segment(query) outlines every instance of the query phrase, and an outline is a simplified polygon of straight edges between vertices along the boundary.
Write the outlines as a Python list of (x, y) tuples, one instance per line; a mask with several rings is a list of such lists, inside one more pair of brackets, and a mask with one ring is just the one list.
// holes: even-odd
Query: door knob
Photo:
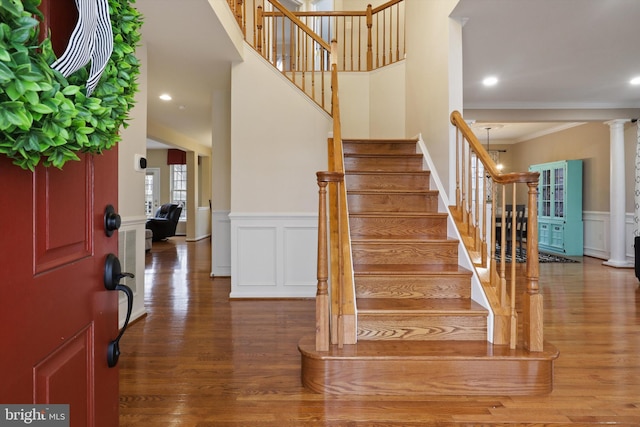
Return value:
[(104, 225), (105, 233), (108, 237), (112, 236), (114, 231), (119, 229), (121, 225), (121, 216), (117, 213), (112, 205), (108, 205), (105, 209), (104, 220)]
[(106, 289), (124, 292), (127, 297), (127, 311), (124, 324), (117, 337), (109, 343), (108, 347), (107, 356), (108, 366), (112, 367), (116, 366), (120, 355), (119, 342), (125, 331), (129, 322), (133, 306), (133, 292), (127, 285), (120, 284), (120, 280), (126, 277), (134, 278), (133, 274), (121, 271), (121, 265), (118, 258), (113, 254), (108, 254), (105, 262), (104, 277), (104, 285)]

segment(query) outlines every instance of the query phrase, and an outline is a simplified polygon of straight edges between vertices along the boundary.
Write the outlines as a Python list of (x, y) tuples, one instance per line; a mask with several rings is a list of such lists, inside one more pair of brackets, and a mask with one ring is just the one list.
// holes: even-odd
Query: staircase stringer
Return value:
[(484, 307), (488, 311), (487, 322), (487, 341), (493, 342), (495, 320), (494, 319), (494, 305), (490, 299), (489, 294), (485, 290), (483, 286), (482, 272), (477, 269), (472, 260), (470, 252), (465, 242), (466, 236), (463, 235), (457, 225), (455, 212), (452, 212), (447, 194), (444, 187), (441, 182), (437, 170), (424, 141), (420, 133), (417, 137), (417, 149), (419, 153), (423, 155), (424, 169), (430, 171), (431, 188), (438, 190), (438, 211), (442, 213), (447, 213), (447, 236), (459, 240), (458, 251), (458, 264), (472, 272), (471, 281), (471, 299)]

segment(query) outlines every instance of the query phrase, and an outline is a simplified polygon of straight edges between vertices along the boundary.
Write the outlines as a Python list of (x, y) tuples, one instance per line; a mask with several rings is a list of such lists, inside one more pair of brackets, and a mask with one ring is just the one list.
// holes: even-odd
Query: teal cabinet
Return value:
[(573, 256), (582, 256), (584, 247), (582, 211), (582, 160), (566, 160), (529, 166), (529, 170), (540, 173), (538, 188), (538, 226), (539, 250)]

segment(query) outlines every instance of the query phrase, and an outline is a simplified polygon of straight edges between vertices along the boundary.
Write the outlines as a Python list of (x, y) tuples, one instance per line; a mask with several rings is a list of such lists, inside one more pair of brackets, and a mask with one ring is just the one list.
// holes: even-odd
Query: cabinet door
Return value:
[(553, 218), (564, 218), (565, 204), (565, 168), (562, 166), (553, 169)]
[(551, 242), (550, 224), (546, 223), (539, 223), (539, 237), (538, 235), (539, 244), (548, 246)]
[(551, 169), (542, 169), (540, 177), (540, 189), (539, 193), (540, 201), (539, 212), (539, 216), (543, 216), (547, 217), (551, 216), (551, 195), (552, 191), (551, 182)]
[(554, 247), (560, 251), (564, 252), (564, 226), (561, 224), (550, 224), (550, 246)]

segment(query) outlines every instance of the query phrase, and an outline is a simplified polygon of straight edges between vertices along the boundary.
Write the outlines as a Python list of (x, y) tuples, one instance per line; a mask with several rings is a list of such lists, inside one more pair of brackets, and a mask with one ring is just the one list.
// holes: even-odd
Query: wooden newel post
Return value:
[(367, 7), (366, 14), (367, 36), (367, 70), (370, 71), (373, 69), (373, 63), (372, 40), (372, 6), (370, 3)]
[(523, 296), (523, 330), (524, 344), (525, 348), (532, 352), (543, 351), (543, 297), (539, 292), (538, 234), (537, 207), (537, 182), (527, 182), (529, 188), (528, 197), (527, 250), (527, 261), (526, 272), (527, 288)]
[(328, 351), (330, 342), (330, 304), (328, 288), (329, 267), (328, 263), (327, 220), (327, 186), (330, 182), (337, 183), (343, 181), (343, 174), (339, 172), (316, 172), (319, 189), (319, 208), (318, 227), (317, 282), (316, 305), (316, 351)]
[(326, 189), (328, 182), (324, 180), (324, 173), (318, 171), (317, 176), (317, 180), (319, 188), (319, 208), (318, 231), (317, 275), (316, 314), (316, 351), (328, 351), (329, 347), (329, 306), (328, 283), (328, 262), (327, 239), (327, 222)]

